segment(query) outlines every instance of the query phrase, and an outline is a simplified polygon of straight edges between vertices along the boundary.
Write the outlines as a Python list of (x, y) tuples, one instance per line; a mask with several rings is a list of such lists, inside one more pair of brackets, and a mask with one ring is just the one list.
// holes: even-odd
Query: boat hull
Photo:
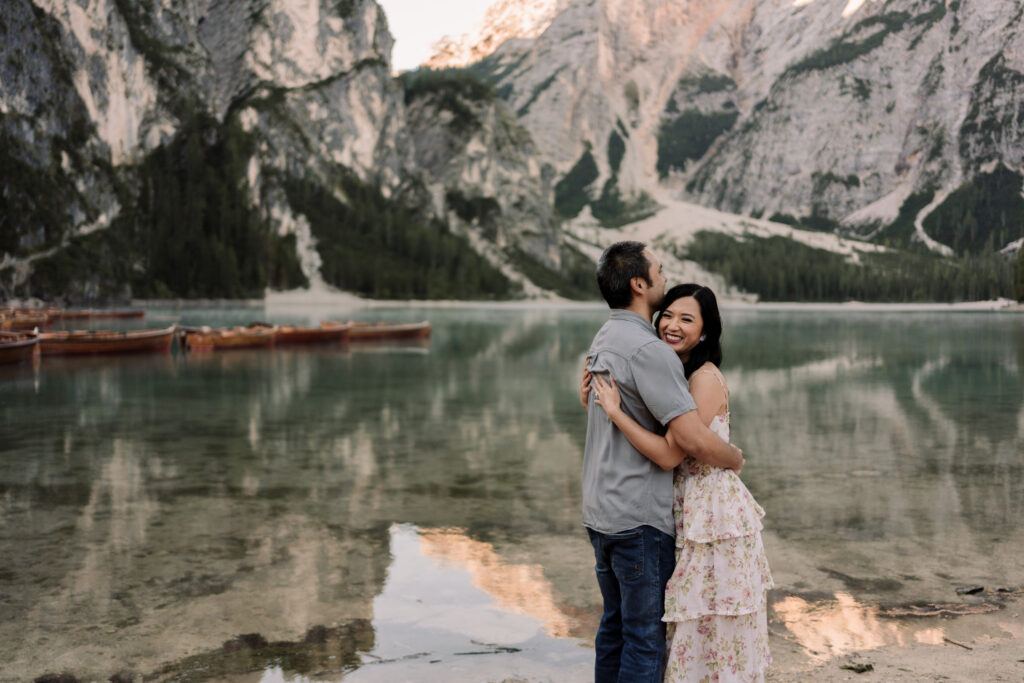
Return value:
[(326, 323), (318, 327), (307, 327), (285, 326), (280, 327), (274, 342), (279, 345), (306, 344), (318, 344), (339, 343), (348, 339), (351, 327), (349, 324), (330, 324)]
[(63, 310), (54, 315), (55, 318), (62, 319), (100, 319), (104, 318), (121, 319), (136, 319), (145, 317), (145, 309), (75, 309), (73, 310)]
[(34, 333), (15, 334), (11, 333), (0, 333), (0, 365), (31, 361), (38, 348), (39, 336)]
[(193, 328), (182, 330), (180, 334), (183, 348), (192, 351), (227, 350), (254, 348), (264, 348), (273, 346), (278, 330), (277, 326), (256, 326), (258, 327), (216, 328)]
[(427, 320), (415, 323), (402, 323), (398, 324), (384, 323), (365, 323), (357, 322), (351, 323), (351, 329), (348, 336), (351, 341), (368, 341), (406, 339), (428, 339), (431, 333), (431, 327)]
[(166, 329), (122, 332), (110, 331), (82, 331), (45, 333), (40, 336), (39, 347), (42, 355), (78, 355), (169, 352), (177, 326), (172, 326)]
[(0, 330), (5, 331), (25, 331), (47, 326), (51, 321), (50, 317), (46, 314), (23, 314), (19, 313), (12, 316), (6, 316), (0, 319)]

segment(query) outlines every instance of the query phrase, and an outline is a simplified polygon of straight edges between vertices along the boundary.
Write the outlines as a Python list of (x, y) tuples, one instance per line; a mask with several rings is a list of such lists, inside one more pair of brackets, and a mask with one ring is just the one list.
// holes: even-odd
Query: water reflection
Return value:
[(567, 635), (569, 620), (554, 603), (553, 591), (540, 566), (513, 562), (500, 556), (491, 544), (477, 541), (454, 529), (418, 529), (408, 524), (391, 527), (391, 552), (393, 557), (386, 584), (374, 602), (377, 647), (363, 656), (364, 667), (345, 677), (345, 681), (533, 680), (587, 681), (591, 676), (592, 654)]
[(569, 637), (569, 618), (555, 605), (550, 583), (543, 575), (543, 567), (535, 564), (520, 564), (510, 563), (497, 554), (492, 544), (476, 541), (455, 530), (434, 530), (426, 529), (419, 532), (423, 556), (442, 560), (441, 566), (457, 566), (465, 569), (472, 577), (472, 584), (495, 598), (498, 604), (516, 613), (532, 616), (543, 624), (548, 635), (558, 638)]
[[(591, 552), (580, 524), (580, 471), (586, 417), (575, 397), (583, 355), (604, 310), (395, 310), (388, 315), (434, 323), (430, 345), (321, 348), (95, 359), (56, 359), (0, 376), (0, 658), (15, 679), (68, 669), (81, 678), (106, 678), (119, 669), (148, 673), (167, 663), (212, 650), (240, 634), (259, 633), (269, 640), (298, 642), (311, 628), (368, 619), (376, 634), (357, 676), (422, 680), (432, 674), (429, 657), (370, 664), (425, 652), (444, 653), (453, 671), (473, 672), (471, 658), (454, 653), (492, 645), (520, 647), (553, 671), (576, 671), (577, 639), (591, 640), (600, 614)], [(877, 611), (917, 601), (952, 601), (954, 584), (1017, 585), (1024, 582), (1019, 562), (1024, 508), (1024, 334), (1015, 318), (987, 315), (863, 315), (726, 310), (726, 374), (731, 384), (734, 436), (749, 456), (743, 477), (767, 510), (766, 543), (777, 583), (790, 597), (775, 605), (778, 627), (820, 653), (937, 636), (934, 625), (902, 632)], [(260, 317), (240, 310), (237, 323)]]
[(946, 632), (932, 623), (903, 623), (881, 617), (878, 607), (861, 603), (845, 592), (835, 592), (833, 599), (810, 602), (799, 597), (790, 596), (771, 605), (775, 614), (800, 645), (815, 659), (821, 661), (834, 657), (878, 648), (884, 645), (904, 645), (912, 642), (937, 645), (942, 644)]
[[(1021, 574), (1012, 547), (1024, 539), (1016, 520), (1024, 511), (1021, 416), (1024, 412), (1016, 319), (986, 315), (940, 315), (885, 316), (878, 322), (825, 315), (821, 321), (794, 315), (765, 328), (757, 318), (740, 313), (731, 322), (733, 353), (728, 350), (726, 372), (732, 388), (735, 438), (750, 454), (746, 480), (769, 512), (769, 528), (808, 559), (794, 581), (804, 587), (840, 589), (852, 587), (827, 570), (844, 567), (842, 574), (864, 577), (890, 577), (890, 582), (868, 582), (855, 586), (862, 596), (881, 601), (929, 599), (952, 591), (952, 582), (1009, 583)], [(781, 368), (760, 362), (774, 354), (789, 359)], [(735, 342), (736, 337), (757, 342), (755, 351)]]

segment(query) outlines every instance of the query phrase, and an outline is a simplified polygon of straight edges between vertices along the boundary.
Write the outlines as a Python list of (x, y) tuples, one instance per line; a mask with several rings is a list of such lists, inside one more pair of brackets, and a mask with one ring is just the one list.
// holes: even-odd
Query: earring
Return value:
[(700, 342), (704, 342), (706, 338), (706, 336), (705, 335), (701, 335), (699, 339)]

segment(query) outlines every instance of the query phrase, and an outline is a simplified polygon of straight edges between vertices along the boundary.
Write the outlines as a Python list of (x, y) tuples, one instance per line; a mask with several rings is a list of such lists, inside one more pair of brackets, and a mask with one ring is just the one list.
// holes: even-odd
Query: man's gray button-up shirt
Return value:
[[(665, 471), (636, 450), (600, 407), (595, 405), (591, 391), (583, 471), (583, 521), (585, 526), (601, 533), (617, 533), (643, 525), (651, 526), (674, 536), (673, 505), (673, 471)], [(652, 325), (640, 315), (628, 310), (616, 309), (597, 333), (588, 353), (591, 373), (614, 377), (621, 398), (622, 410), (651, 432), (664, 434), (666, 425), (673, 419), (696, 408), (685, 377), (682, 363), (674, 351), (657, 336)]]

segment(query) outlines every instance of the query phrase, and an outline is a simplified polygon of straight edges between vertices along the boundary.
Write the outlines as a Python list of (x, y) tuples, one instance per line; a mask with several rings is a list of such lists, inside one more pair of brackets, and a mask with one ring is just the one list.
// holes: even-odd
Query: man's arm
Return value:
[[(711, 431), (701, 420), (697, 410), (691, 410), (669, 421), (667, 437), (648, 431), (621, 409), (621, 399), (613, 377), (607, 383), (601, 376), (594, 376), (592, 390), (596, 392), (596, 404), (603, 408), (613, 422), (637, 450), (664, 470), (670, 470), (679, 465), (688, 453), (711, 465), (740, 471), (744, 462), (741, 450), (725, 442)], [(683, 439), (676, 437), (676, 431), (683, 433)], [(696, 450), (687, 451), (685, 444)], [(697, 452), (707, 455), (702, 458)]]
[(595, 404), (603, 408), (611, 420), (639, 452), (665, 470), (671, 470), (686, 456), (665, 437), (647, 430), (621, 409), (621, 398), (613, 376), (607, 382), (599, 375), (593, 377), (591, 389), (595, 394)]
[[(703, 424), (697, 411), (693, 410), (678, 416), (668, 423), (668, 432), (672, 440), (681, 452), (691, 456), (700, 461), (713, 466), (739, 471), (745, 462), (740, 449), (724, 441)], [(666, 469), (670, 469), (660, 462), (658, 464)], [(672, 467), (678, 465), (677, 461)]]
[[(710, 465), (732, 469), (739, 471), (743, 463), (742, 452), (737, 448), (728, 444), (712, 432), (700, 419), (696, 403), (689, 391), (682, 364), (674, 352), (662, 341), (654, 341), (640, 348), (631, 363), (634, 381), (638, 392), (651, 414), (668, 427), (668, 441), (680, 451)], [(663, 469), (670, 469), (683, 460), (679, 456), (674, 463), (657, 462)]]

